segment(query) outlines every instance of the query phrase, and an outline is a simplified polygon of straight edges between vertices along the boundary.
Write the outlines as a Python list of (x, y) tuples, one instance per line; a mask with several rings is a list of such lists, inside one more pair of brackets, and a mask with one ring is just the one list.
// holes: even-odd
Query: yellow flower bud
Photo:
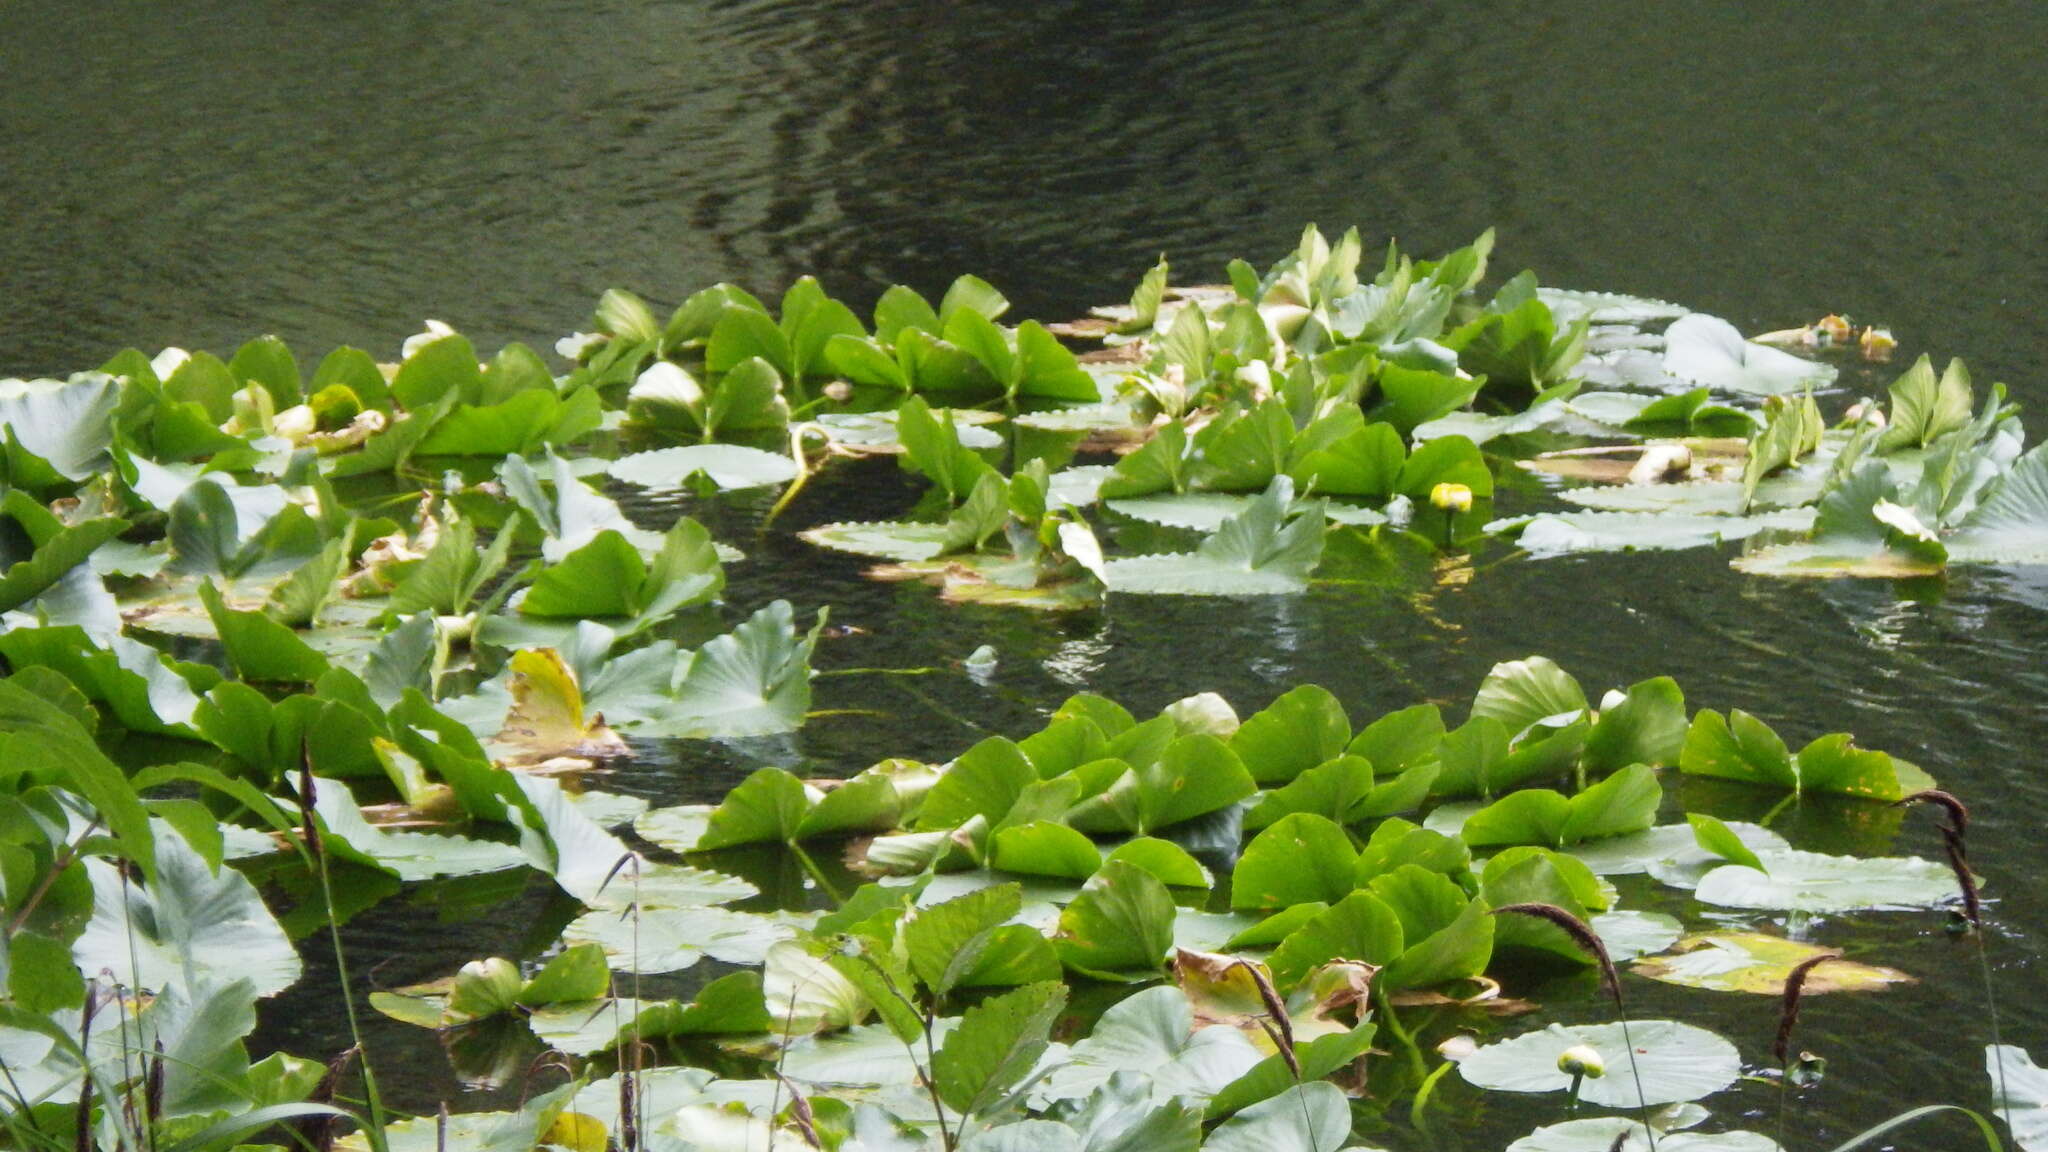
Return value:
[(1435, 485), (1430, 491), (1430, 503), (1437, 509), (1461, 513), (1470, 510), (1473, 499), (1473, 495), (1469, 486), (1459, 483), (1443, 482)]
[(1605, 1070), (1604, 1061), (1599, 1052), (1589, 1045), (1577, 1045), (1567, 1049), (1560, 1054), (1557, 1064), (1559, 1070), (1570, 1075), (1596, 1079), (1603, 1077)]

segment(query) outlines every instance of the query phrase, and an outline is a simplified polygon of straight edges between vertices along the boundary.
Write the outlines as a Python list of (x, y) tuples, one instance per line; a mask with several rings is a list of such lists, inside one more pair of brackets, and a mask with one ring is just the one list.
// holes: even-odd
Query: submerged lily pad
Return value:
[[(1485, 1089), (1520, 1092), (1565, 1091), (1573, 1078), (1557, 1066), (1560, 1055), (1572, 1046), (1587, 1045), (1602, 1055), (1608, 1074), (1581, 1083), (1581, 1098), (1592, 1103), (1623, 1110), (1699, 1099), (1729, 1087), (1741, 1075), (1741, 1060), (1735, 1045), (1705, 1029), (1669, 1020), (1647, 1020), (1627, 1023), (1625, 1040), (1621, 1024), (1571, 1026), (1560, 1024), (1479, 1048), (1458, 1064), (1460, 1074), (1470, 1083)], [(1640, 1076), (1641, 1096), (1635, 1086)]]
[[(1793, 968), (1818, 956), (1832, 954), (1830, 949), (1755, 932), (1717, 932), (1691, 936), (1679, 941), (1670, 954), (1639, 959), (1631, 969), (1638, 975), (1680, 986), (1776, 996), (1781, 993)], [(1913, 981), (1911, 977), (1898, 970), (1837, 958), (1810, 970), (1802, 984), (1804, 993), (1871, 990)]]

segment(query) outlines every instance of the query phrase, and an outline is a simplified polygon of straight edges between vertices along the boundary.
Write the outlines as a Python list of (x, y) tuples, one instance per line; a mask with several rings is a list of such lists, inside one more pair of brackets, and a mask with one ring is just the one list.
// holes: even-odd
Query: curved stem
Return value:
[(814, 472), (808, 461), (804, 448), (805, 437), (815, 434), (822, 440), (829, 442), (829, 437), (814, 424), (797, 424), (790, 427), (790, 444), (791, 456), (798, 470), (797, 475), (762, 520), (763, 529), (772, 523), (803, 489)]
[(1402, 1025), (1389, 996), (1375, 984), (1373, 992), (1378, 1017), (1384, 1021), (1389, 1032), (1408, 1054), (1412, 1070), (1419, 1081), (1426, 1081), (1428, 1077), (1427, 1065), (1413, 1036)]

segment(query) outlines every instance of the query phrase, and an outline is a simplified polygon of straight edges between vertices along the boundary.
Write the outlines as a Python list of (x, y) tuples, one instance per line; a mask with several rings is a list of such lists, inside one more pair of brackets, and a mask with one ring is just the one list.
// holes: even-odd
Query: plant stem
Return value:
[(1638, 1108), (1650, 1147), (1650, 1152), (1655, 1152), (1657, 1146), (1655, 1130), (1650, 1121), (1650, 1114), (1640, 1075), (1635, 1049), (1629, 1031), (1626, 1011), (1618, 1011), (1619, 1022), (1634, 1084), (1638, 1097)]
[(2014, 1131), (2011, 1113), (2011, 1099), (2007, 1090), (1999, 1020), (1992, 976), (1982, 924), (1972, 925), (1972, 932), (1976, 939), (1979, 964), (1987, 1001), (1987, 1018), (1994, 1050), (1998, 1052), (1995, 1065), (1999, 1098), (2003, 1105), (2001, 1115), (2006, 1122), (2009, 1133)]
[(835, 906), (844, 906), (844, 898), (825, 875), (815, 861), (803, 848), (799, 842), (791, 839), (784, 844), (793, 854), (810, 877), (833, 902)]
[(790, 445), (792, 458), (798, 470), (798, 474), (791, 482), (763, 519), (761, 527), (765, 530), (795, 498), (805, 486), (813, 473), (805, 454), (803, 444), (808, 435), (815, 434), (829, 443), (829, 437), (814, 424), (797, 424), (790, 428)]
[(1778, 1146), (1783, 1149), (1785, 1135), (1788, 1105), (1789, 1087), (1789, 1060), (1780, 1064), (1780, 1077), (1776, 1139)]
[(1400, 1045), (1407, 1051), (1412, 1069), (1418, 1080), (1427, 1081), (1428, 1073), (1426, 1063), (1414, 1038), (1402, 1025), (1389, 996), (1375, 985), (1373, 993), (1379, 1015), (1385, 1022), (1389, 1031)]
[(28, 919), (60, 875), (67, 869), (76, 857), (79, 845), (99, 829), (101, 820), (95, 816), (75, 842), (67, 843), (8, 925), (6, 935), (10, 938), (22, 929)]
[(1424, 1080), (1411, 1102), (1410, 1109), (1410, 1123), (1419, 1131), (1427, 1133), (1426, 1107), (1432, 1096), (1438, 1082), (1443, 1079), (1454, 1066), (1453, 1062), (1446, 1060), (1430, 1073)]
[(933, 1105), (943, 1148), (948, 1152), (953, 1152), (957, 1147), (959, 1135), (957, 1128), (950, 1133), (946, 1127), (945, 1112), (932, 1071), (935, 1060), (935, 1047), (933, 1037), (933, 1011), (928, 1008), (920, 1013), (926, 1056), (924, 1064), (919, 1070), (919, 1076), (926, 1088)]
[(365, 1136), (373, 1152), (388, 1152), (385, 1114), (368, 1050), (363, 1041), (335, 907), (328, 859), (323, 845), (317, 841), (311, 847), (319, 876), (346, 1017), (352, 1040), (361, 1053), (360, 1064), (370, 1122)]

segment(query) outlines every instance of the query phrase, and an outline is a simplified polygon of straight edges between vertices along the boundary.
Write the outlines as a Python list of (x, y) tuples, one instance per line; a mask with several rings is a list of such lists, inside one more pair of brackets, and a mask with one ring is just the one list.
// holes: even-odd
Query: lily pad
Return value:
[(1044, 1101), (1084, 1099), (1120, 1072), (1137, 1073), (1150, 1082), (1150, 1101), (1159, 1105), (1175, 1099), (1205, 1100), (1250, 1070), (1264, 1057), (1243, 1033), (1231, 1027), (1196, 1028), (1193, 1011), (1184, 992), (1170, 985), (1145, 989), (1117, 1003), (1103, 1014), (1088, 1037), (1073, 1044), (1034, 1092)]
[[(1675, 483), (1598, 485), (1569, 488), (1557, 492), (1559, 498), (1589, 509), (1610, 512), (1645, 512), (1736, 517), (1743, 513), (1743, 486), (1735, 480), (1704, 479)], [(1758, 487), (1752, 504), (1768, 508), (1790, 508), (1812, 503), (1820, 494), (1827, 474), (1820, 468), (1796, 468), (1765, 479)]]
[(728, 964), (755, 965), (765, 962), (770, 948), (779, 942), (793, 939), (800, 927), (814, 917), (810, 915), (740, 912), (718, 907), (662, 907), (648, 905), (639, 910), (597, 909), (582, 914), (564, 930), (563, 939), (570, 944), (595, 943), (602, 948), (616, 971), (652, 974), (684, 970), (706, 956)]
[[(1801, 963), (1831, 953), (1830, 949), (1755, 932), (1717, 932), (1689, 936), (1677, 942), (1671, 953), (1638, 960), (1631, 968), (1636, 974), (1679, 986), (1776, 996), (1782, 993), (1791, 971)], [(1911, 977), (1898, 970), (1837, 958), (1810, 970), (1801, 986), (1807, 995), (1826, 992), (1872, 990), (1913, 981)]]
[(1352, 1121), (1350, 1102), (1337, 1086), (1322, 1080), (1290, 1087), (1278, 1095), (1244, 1109), (1218, 1126), (1201, 1145), (1210, 1152), (1272, 1152), (1280, 1148), (1292, 1152), (1332, 1152), (1353, 1147), (1350, 1140)]
[(273, 995), (295, 983), (302, 971), (298, 955), (248, 879), (229, 866), (212, 867), (180, 835), (163, 833), (155, 838), (156, 873), (146, 885), (127, 881), (114, 866), (96, 858), (85, 861), (93, 892), (92, 917), (72, 947), (73, 961), (86, 973), (112, 972), (116, 981), (134, 988), (158, 990), (207, 977), (249, 979), (259, 997)]
[(1664, 913), (1638, 910), (1615, 910), (1593, 916), (1589, 923), (1608, 951), (1610, 959), (1618, 963), (1663, 950), (1679, 939), (1683, 932), (1682, 925), (1676, 918)]
[(1531, 517), (1490, 522), (1485, 529), (1496, 532), (1519, 527), (1518, 543), (1538, 557), (1587, 552), (1680, 550), (1744, 540), (1766, 530), (1803, 531), (1811, 526), (1815, 517), (1811, 509), (1797, 508), (1751, 516), (1706, 515), (1683, 513), (1612, 512), (1591, 511), (1541, 514)]
[(1105, 562), (1098, 574), (1110, 591), (1125, 593), (1238, 596), (1253, 595), (1283, 595), (1305, 591), (1309, 574), (1321, 557), (1323, 545), (1323, 516), (1317, 507), (1291, 511), (1291, 485), (1283, 476), (1263, 495), (1251, 501), (1243, 513), (1228, 520), (1194, 552), (1117, 558)]
[(1946, 865), (1915, 857), (1856, 858), (1793, 850), (1757, 854), (1765, 871), (1739, 864), (1725, 864), (1704, 875), (1694, 892), (1701, 902), (1727, 907), (1820, 913), (1938, 908), (1958, 897), (1955, 877)]
[[(1660, 826), (1634, 833), (1571, 846), (1568, 851), (1599, 875), (1628, 875), (1649, 872), (1677, 887), (1689, 887), (1719, 859), (1699, 849), (1692, 825), (1681, 823)], [(1752, 823), (1732, 822), (1725, 825), (1755, 852), (1786, 850), (1790, 845), (1780, 834)], [(1684, 883), (1676, 879), (1687, 868), (1699, 869)]]
[(2041, 1069), (2024, 1049), (2013, 1045), (1987, 1045), (1986, 1062), (1992, 1085), (1994, 1107), (2010, 1128), (2014, 1141), (2027, 1152), (2048, 1148), (2048, 1070)]
[[(1567, 1026), (1560, 1024), (1481, 1047), (1458, 1064), (1459, 1073), (1469, 1082), (1484, 1089), (1519, 1092), (1567, 1091), (1573, 1078), (1557, 1066), (1560, 1054), (1577, 1045), (1590, 1046), (1603, 1057), (1607, 1075), (1582, 1081), (1581, 1099), (1606, 1107), (1628, 1109), (1700, 1099), (1731, 1086), (1741, 1074), (1741, 1057), (1733, 1044), (1706, 1029), (1670, 1020), (1647, 1020), (1625, 1025), (1617, 1024)], [(1641, 1096), (1635, 1086), (1640, 1076)]]
[(1508, 1145), (1507, 1152), (1643, 1152), (1653, 1147), (1660, 1152), (1780, 1152), (1780, 1147), (1773, 1139), (1755, 1132), (1739, 1130), (1718, 1133), (1662, 1132), (1652, 1141), (1647, 1129), (1638, 1121), (1624, 1117), (1590, 1117), (1544, 1126)]
[(613, 478), (654, 490), (683, 488), (693, 476), (702, 476), (724, 490), (776, 485), (795, 479), (799, 471), (795, 461), (786, 455), (730, 444), (703, 444), (674, 447), (629, 455), (610, 462), (607, 471)]
[(825, 524), (799, 532), (799, 537), (813, 544), (841, 552), (887, 560), (916, 561), (937, 557), (946, 550), (949, 535), (948, 524), (900, 521), (846, 522)]
[(1694, 312), (1676, 319), (1665, 332), (1664, 368), (1673, 376), (1724, 391), (1754, 395), (1782, 395), (1825, 386), (1832, 382), (1837, 372), (1829, 365), (1803, 359), (1778, 349), (1745, 340), (1734, 326), (1721, 318)]

